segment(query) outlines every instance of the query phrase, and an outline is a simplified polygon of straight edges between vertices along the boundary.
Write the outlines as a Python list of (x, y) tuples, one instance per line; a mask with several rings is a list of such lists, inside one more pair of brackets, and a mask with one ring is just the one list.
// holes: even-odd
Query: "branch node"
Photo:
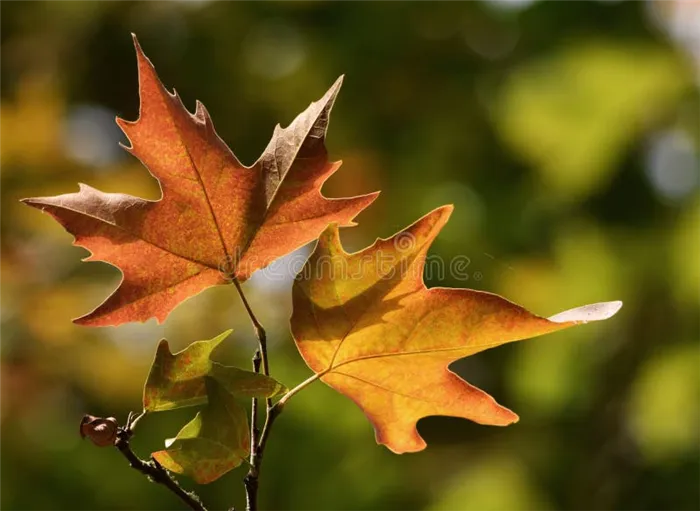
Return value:
[[(149, 461), (141, 460), (130, 447), (130, 440), (134, 433), (133, 428), (138, 420), (145, 415), (145, 411), (138, 415), (131, 412), (128, 417), (125, 426), (119, 426), (114, 418), (105, 419), (89, 416), (85, 416), (81, 422), (81, 436), (88, 436), (98, 445), (102, 445), (92, 437), (101, 434), (106, 426), (114, 426), (114, 433), (109, 443), (115, 446), (128, 461), (130, 467), (142, 473), (149, 481), (163, 485), (167, 488), (191, 508), (196, 511), (207, 511), (200, 499), (196, 494), (184, 490), (162, 465), (160, 465), (152, 455)], [(99, 436), (97, 440), (104, 440)]]

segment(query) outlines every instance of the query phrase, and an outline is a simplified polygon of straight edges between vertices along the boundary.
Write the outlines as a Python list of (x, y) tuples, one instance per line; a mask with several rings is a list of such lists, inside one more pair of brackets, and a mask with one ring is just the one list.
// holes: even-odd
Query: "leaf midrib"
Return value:
[(176, 119), (171, 110), (170, 102), (166, 102), (166, 107), (169, 111), (176, 131), (181, 144), (184, 149), (191, 166), (194, 169), (197, 180), (201, 188), (216, 231), (218, 235), (225, 257), (229, 259), (230, 255), (228, 252), (220, 226), (208, 194), (207, 189), (202, 179), (199, 169), (196, 164), (195, 164)]
[(344, 361), (330, 368), (322, 373), (326, 374), (346, 365), (372, 359), (417, 355), (437, 353), (463, 350), (471, 348), (478, 349), (484, 349), (500, 345), (505, 343), (499, 341), (499, 342), (467, 346), (459, 346), (447, 348), (437, 348), (431, 349), (399, 352), (387, 353), (381, 353), (363, 356)]

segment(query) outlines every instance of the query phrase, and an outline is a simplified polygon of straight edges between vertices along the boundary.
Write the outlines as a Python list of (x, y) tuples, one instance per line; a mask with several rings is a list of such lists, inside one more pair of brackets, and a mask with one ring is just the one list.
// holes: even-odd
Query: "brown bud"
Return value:
[(112, 417), (106, 418), (102, 418), (89, 415), (85, 415), (82, 419), (80, 425), (80, 434), (82, 438), (88, 437), (96, 446), (103, 447), (113, 445), (116, 438), (119, 427), (116, 419)]

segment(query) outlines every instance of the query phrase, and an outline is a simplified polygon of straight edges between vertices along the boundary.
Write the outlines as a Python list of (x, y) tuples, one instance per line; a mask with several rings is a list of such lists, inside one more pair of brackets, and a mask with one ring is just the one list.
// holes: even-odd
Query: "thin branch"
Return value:
[(257, 449), (256, 463), (255, 467), (258, 474), (259, 474), (263, 453), (273, 424), (276, 419), (281, 413), (286, 403), (291, 397), (318, 379), (322, 374), (315, 374), (289, 391), (274, 405), (268, 409), (267, 417), (260, 435), (259, 443)]
[(233, 282), (253, 325), (259, 343), (261, 362), (263, 374), (269, 377), (269, 365), (267, 355), (267, 342), (266, 333), (260, 322), (257, 319), (251, 308), (243, 291), (240, 282), (234, 278)]
[[(259, 431), (257, 427), (257, 410), (258, 400), (253, 397), (251, 408), (251, 422), (250, 426), (251, 428), (250, 433), (251, 445), (250, 449), (251, 455), (251, 465), (253, 460), (255, 452), (257, 448)], [(256, 350), (252, 360), (254, 372), (259, 374), (260, 370), (261, 359), (260, 350)]]
[[(257, 509), (257, 479), (250, 478), (251, 472), (257, 461), (258, 440), (257, 415), (258, 400), (253, 397), (251, 407), (250, 434), (250, 466), (249, 471), (244, 481), (246, 491), (247, 509), (252, 510)], [(260, 373), (261, 358), (260, 349), (257, 349), (253, 357), (253, 368), (256, 373)]]
[(288, 392), (275, 404), (267, 409), (266, 419), (257, 445), (251, 449), (251, 465), (248, 473), (244, 481), (246, 490), (247, 504), (247, 511), (253, 511), (257, 510), (257, 497), (258, 483), (265, 449), (273, 424), (282, 411), (287, 401), (294, 395), (310, 384), (319, 379), (322, 374), (315, 374)]
[[(149, 461), (145, 461), (139, 458), (132, 450), (130, 446), (130, 439), (133, 432), (129, 427), (120, 428), (118, 430), (114, 445), (125, 457), (129, 462), (131, 467), (137, 470), (148, 477), (151, 481), (165, 486), (193, 510), (198, 511), (207, 511), (203, 504), (197, 495), (182, 488), (177, 481), (173, 479), (165, 468), (160, 465), (156, 459), (152, 457)], [(134, 421), (129, 421), (131, 426), (134, 426)]]
[(282, 407), (277, 404), (267, 410), (267, 417), (257, 446), (255, 450), (255, 457), (251, 456), (251, 466), (244, 480), (247, 502), (247, 511), (255, 511), (258, 509), (257, 498), (259, 482), (259, 478), (263, 455), (271, 427), (276, 418), (282, 410)]
[(253, 475), (249, 472), (244, 479), (244, 484), (246, 495), (246, 511), (258, 511), (258, 502), (257, 498), (258, 494), (258, 488), (259, 484), (257, 475)]
[[(251, 414), (251, 429), (250, 468), (244, 480), (247, 504), (246, 509), (250, 511), (256, 511), (258, 507), (258, 492), (260, 471), (265, 447), (272, 427), (287, 401), (294, 395), (317, 379), (325, 373), (315, 374), (284, 395), (274, 406), (270, 398), (266, 399), (266, 418), (262, 431), (258, 437), (257, 420), (257, 413), (258, 403), (257, 399), (252, 399)], [(257, 374), (262, 368), (262, 373), (269, 377), (269, 366), (267, 352), (266, 332), (253, 312), (238, 280), (234, 278), (233, 282), (253, 325), (260, 346), (253, 358), (253, 368)]]
[[(257, 424), (257, 416), (258, 400), (253, 397), (251, 408), (251, 434), (250, 463), (249, 471), (244, 479), (244, 483), (246, 494), (247, 505), (246, 507), (248, 511), (254, 511), (258, 509), (257, 499), (258, 491), (259, 458), (260, 454)], [(269, 376), (269, 365), (267, 353), (267, 342), (266, 333), (264, 329), (253, 312), (238, 280), (234, 278), (233, 282), (253, 325), (258, 340), (259, 346), (253, 358), (253, 367), (256, 373), (262, 372), (264, 375)], [(266, 399), (266, 423), (267, 425), (272, 404), (271, 399)]]
[(277, 402), (268, 412), (267, 417), (260, 437), (257, 454), (256, 477), (259, 475), (264, 451), (273, 423), (283, 410), (284, 403)]

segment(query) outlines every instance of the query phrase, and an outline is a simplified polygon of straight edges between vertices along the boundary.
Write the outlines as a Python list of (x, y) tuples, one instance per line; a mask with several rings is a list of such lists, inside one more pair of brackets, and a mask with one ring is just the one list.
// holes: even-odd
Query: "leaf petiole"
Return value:
[(272, 408), (278, 407), (280, 408), (293, 396), (318, 379), (326, 373), (318, 373), (313, 375), (290, 390), (285, 394), (282, 397)]

